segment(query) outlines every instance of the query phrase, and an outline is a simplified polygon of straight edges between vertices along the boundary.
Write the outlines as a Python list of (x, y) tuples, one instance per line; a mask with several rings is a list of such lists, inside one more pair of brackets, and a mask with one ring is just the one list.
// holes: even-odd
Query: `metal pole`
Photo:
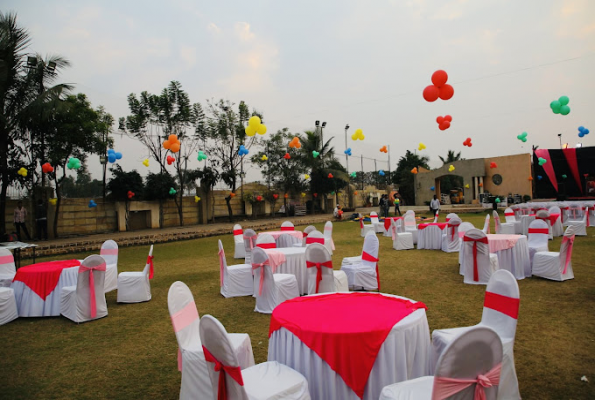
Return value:
[(361, 183), (362, 181), (362, 186), (361, 190), (364, 190), (364, 176), (363, 159), (363, 155), (361, 155), (361, 166), (362, 178)]
[(390, 164), (391, 166), (390, 159), (390, 145), (388, 145), (388, 181), (392, 186), (391, 175), (391, 169)]
[[(348, 177), (348, 186), (347, 190), (348, 196), (348, 203), (347, 203), (350, 208), (352, 207), (352, 202), (350, 190), (350, 180)], [(349, 128), (349, 125), (346, 125), (345, 130), (345, 150), (347, 150), (348, 146), (347, 132)], [(347, 172), (349, 175), (349, 168), (348, 161), (349, 157), (346, 152), (345, 156), (346, 158), (346, 166)]]

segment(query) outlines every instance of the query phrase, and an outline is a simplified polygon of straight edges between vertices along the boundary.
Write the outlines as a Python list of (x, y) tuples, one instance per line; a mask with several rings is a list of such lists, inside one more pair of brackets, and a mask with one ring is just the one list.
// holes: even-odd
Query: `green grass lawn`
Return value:
[[(218, 318), (229, 332), (249, 332), (257, 364), (267, 359), (269, 316), (254, 312), (255, 300), (251, 297), (224, 299), (219, 293), (217, 240), (222, 239), (230, 265), (244, 260), (233, 260), (233, 239), (230, 235), (157, 245), (154, 250), (155, 262), (155, 278), (151, 281), (152, 301), (139, 304), (116, 304), (116, 291), (107, 294), (108, 318), (78, 325), (63, 317), (43, 318), (22, 318), (0, 327), (0, 398), (12, 399), (95, 398), (146, 399), (179, 398), (180, 374), (177, 370), (177, 345), (168, 313), (167, 296), (169, 285), (178, 280), (185, 282), (193, 292), (200, 315), (211, 314)], [(595, 275), (595, 228), (588, 228), (589, 237), (577, 237), (573, 254), (574, 279), (561, 283), (534, 278), (519, 281), (521, 301), (515, 347), (515, 359), (521, 394), (524, 399), (595, 399)], [(394, 251), (389, 237), (378, 236), (381, 243), (379, 262), (382, 291), (425, 302), (430, 329), (473, 325), (480, 322), (485, 286), (465, 285), (458, 271), (458, 253), (449, 254), (433, 250)], [(342, 257), (361, 254), (362, 240), (357, 223), (346, 222), (334, 224), (334, 239), (337, 249), (333, 257), (335, 269), (339, 268)], [(142, 270), (149, 246), (120, 249), (119, 272)], [(463, 214), (462, 219), (483, 227), (483, 214)], [(560, 237), (550, 243), (550, 250), (559, 251)], [(89, 254), (75, 254), (59, 258), (82, 258)], [(591, 382), (580, 381), (585, 374)]]

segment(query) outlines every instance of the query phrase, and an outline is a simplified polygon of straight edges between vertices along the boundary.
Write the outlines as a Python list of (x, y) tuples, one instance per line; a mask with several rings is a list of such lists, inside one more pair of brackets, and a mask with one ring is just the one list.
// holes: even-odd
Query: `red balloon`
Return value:
[(454, 88), (450, 85), (447, 84), (439, 88), (439, 97), (443, 100), (448, 100), (453, 97), (454, 93)]
[(439, 125), (439, 129), (441, 130), (445, 130), (449, 128), (450, 126), (450, 122), (445, 120), (446, 121), (444, 121)]
[(439, 125), (440, 124), (444, 121), (445, 118), (441, 116), (440, 116), (438, 117), (437, 117), (436, 121)]
[(439, 88), (446, 84), (447, 80), (448, 80), (448, 76), (446, 72), (442, 70), (438, 70), (433, 73), (433, 74), (431, 79), (433, 84)]
[(445, 117), (444, 115), (444, 120), (449, 121), (447, 122), (452, 122), (452, 116), (448, 115), (446, 115)]
[(423, 96), (425, 100), (429, 102), (433, 102), (437, 100), (439, 96), (440, 92), (438, 88), (434, 85), (430, 85), (425, 88), (423, 92)]

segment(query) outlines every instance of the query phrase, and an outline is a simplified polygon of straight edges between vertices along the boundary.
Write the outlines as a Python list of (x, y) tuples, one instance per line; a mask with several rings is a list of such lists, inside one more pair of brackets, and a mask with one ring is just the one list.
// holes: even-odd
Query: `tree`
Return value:
[(119, 165), (116, 164), (110, 169), (112, 173), (112, 178), (107, 185), (107, 188), (110, 193), (109, 197), (117, 201), (125, 201), (125, 214), (126, 228), (128, 231), (129, 207), (129, 201), (131, 200), (128, 195), (129, 190), (134, 193), (134, 199), (142, 198), (143, 196), (144, 187), (142, 178), (139, 173), (135, 170), (125, 173)]
[[(440, 187), (441, 193), (449, 194), (451, 190), (458, 188), (462, 188), (464, 183), (462, 177), (458, 176), (446, 176), (441, 178), (441, 182)], [(456, 153), (449, 149), (446, 159), (439, 155), (440, 160), (443, 162), (443, 165), (449, 164), (455, 161), (462, 160), (461, 156), (461, 152)]]
[(146, 179), (146, 189), (145, 198), (148, 200), (159, 200), (159, 220), (160, 228), (163, 228), (163, 204), (165, 200), (172, 198), (172, 196), (169, 192), (171, 188), (175, 188), (176, 184), (175, 180), (170, 174), (161, 172), (157, 174), (149, 173)]
[(214, 198), (212, 198), (212, 191), (217, 182), (219, 181), (220, 177), (219, 173), (216, 168), (206, 166), (201, 170), (196, 170), (193, 174), (194, 179), (200, 179), (200, 184), (205, 194), (206, 199), (207, 203), (207, 210), (211, 204), (212, 210), (212, 219), (214, 222)]
[(392, 176), (393, 183), (399, 184), (399, 192), (406, 204), (415, 204), (415, 197), (414, 178), (411, 169), (422, 167), (430, 170), (428, 163), (430, 158), (426, 156), (420, 156), (411, 152), (412, 151), (407, 150), (405, 156), (400, 158), (395, 172)]

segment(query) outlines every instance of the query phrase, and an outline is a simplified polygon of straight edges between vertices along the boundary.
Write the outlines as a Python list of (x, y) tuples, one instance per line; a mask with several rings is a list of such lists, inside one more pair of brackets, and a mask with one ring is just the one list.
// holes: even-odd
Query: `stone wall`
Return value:
[[(487, 158), (485, 160), (486, 175), (484, 179), (484, 190), (494, 195), (505, 196), (509, 194), (516, 194), (532, 196), (532, 182), (528, 179), (531, 175), (531, 154), (518, 154), (515, 155)], [(493, 175), (499, 174), (502, 178), (501, 184), (497, 185), (493, 182)], [(497, 168), (490, 168), (491, 161), (497, 163)]]

